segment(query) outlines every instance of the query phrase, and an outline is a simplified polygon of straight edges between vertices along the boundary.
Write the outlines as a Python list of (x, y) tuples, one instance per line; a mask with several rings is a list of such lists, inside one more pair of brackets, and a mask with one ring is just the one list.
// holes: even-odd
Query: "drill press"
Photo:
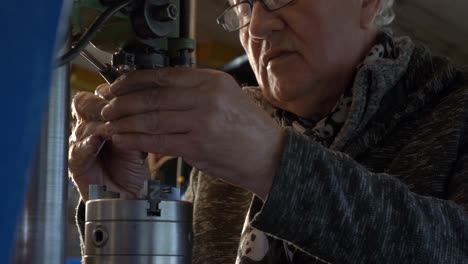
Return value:
[[(174, 186), (164, 186), (157, 180), (148, 180), (141, 192), (139, 199), (131, 200), (120, 199), (118, 193), (107, 192), (106, 186), (91, 185), (89, 193), (89, 200), (86, 204), (85, 245), (84, 264), (162, 264), (191, 264), (192, 234), (192, 204), (180, 200), (180, 190)], [(120, 9), (114, 16), (100, 26), (100, 31), (94, 31), (92, 44), (103, 51), (114, 52), (111, 65), (96, 63), (101, 74), (108, 82), (112, 82), (120, 75), (129, 71), (143, 69), (153, 69), (161, 67), (189, 67), (193, 64), (191, 55), (196, 44), (189, 37), (189, 0), (135, 0), (131, 1), (111, 0), (79, 0), (74, 3), (73, 36), (84, 36), (83, 28), (93, 29), (92, 20), (100, 10)], [(90, 54), (85, 53), (90, 60)]]

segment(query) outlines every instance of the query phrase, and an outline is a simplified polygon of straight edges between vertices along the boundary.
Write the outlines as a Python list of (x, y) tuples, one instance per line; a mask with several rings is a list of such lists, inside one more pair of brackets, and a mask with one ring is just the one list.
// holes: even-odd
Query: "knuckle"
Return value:
[(148, 132), (154, 133), (158, 132), (159, 128), (159, 121), (158, 114), (153, 112), (154, 113), (150, 113), (144, 114), (144, 118), (143, 119), (147, 128)]
[(81, 116), (81, 110), (82, 102), (84, 99), (85, 93), (87, 92), (79, 92), (74, 96), (72, 100), (71, 107), (72, 114), (74, 118), (79, 119)]
[(77, 109), (78, 110), (80, 110), (88, 104), (88, 102), (93, 95), (94, 94), (92, 94), (88, 92), (80, 92), (76, 94), (73, 100), (73, 103)]
[(161, 102), (160, 97), (161, 93), (160, 89), (156, 88), (152, 89), (150, 89), (149, 92), (148, 96), (146, 96), (144, 100), (146, 109), (148, 110), (157, 109), (161, 108), (160, 107)]
[(74, 141), (78, 141), (81, 137), (82, 139), (85, 129), (85, 122), (78, 122), (74, 128), (73, 128), (71, 136), (74, 137)]
[(102, 108), (106, 105), (106, 101), (89, 92), (80, 92), (73, 98), (72, 105), (72, 112), (73, 116), (77, 119), (83, 119), (100, 120), (101, 116), (100, 112)]
[(127, 72), (119, 77), (116, 81), (120, 81), (133, 80), (133, 79), (138, 78), (139, 73), (140, 75), (139, 71), (130, 71), (128, 72)]
[(81, 159), (81, 153), (80, 147), (81, 143), (75, 143), (70, 146), (68, 156), (68, 166), (70, 171), (74, 172), (80, 167)]

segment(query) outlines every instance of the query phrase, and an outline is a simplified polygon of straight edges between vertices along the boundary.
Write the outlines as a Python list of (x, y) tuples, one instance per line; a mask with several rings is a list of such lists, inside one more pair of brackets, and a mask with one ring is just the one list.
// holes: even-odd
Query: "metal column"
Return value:
[[(63, 37), (62, 27), (69, 25), (59, 18), (70, 18), (64, 14), (74, 0), (24, 0), (22, 1), (3, 1), (0, 10), (0, 21), (3, 26), (0, 47), (2, 54), (2, 63), (0, 64), (2, 96), (0, 98), (0, 113), (2, 113), (2, 125), (0, 129), (0, 160), (2, 184), (2, 192), (0, 192), (0, 209), (2, 213), (0, 220), (0, 263), (10, 263), (12, 259), (12, 251), (15, 243), (14, 234), (15, 230), (18, 225), (25, 198), (26, 187), (32, 167), (33, 156), (38, 146), (39, 132), (43, 114), (46, 109), (49, 90), (52, 65), (52, 58), (56, 56), (57, 40)], [(48, 261), (44, 263), (53, 263)]]
[(69, 93), (70, 67), (67, 65), (54, 70), (49, 96), (48, 109), (44, 116), (39, 145), (31, 172), (22, 223), (17, 229), (17, 237), (13, 263), (24, 264), (61, 264), (65, 262), (66, 207), (67, 183), (67, 149), (68, 145), (70, 97)]

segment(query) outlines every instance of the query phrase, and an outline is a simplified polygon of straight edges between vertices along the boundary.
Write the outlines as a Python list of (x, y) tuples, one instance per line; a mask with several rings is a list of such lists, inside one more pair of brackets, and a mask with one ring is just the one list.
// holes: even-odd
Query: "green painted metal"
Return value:
[[(125, 41), (134, 38), (129, 15), (121, 12), (117, 14), (106, 23), (105, 23), (92, 42), (98, 49), (111, 53), (118, 51)], [(101, 4), (100, 0), (76, 0), (73, 7), (72, 28), (73, 41), (76, 41), (102, 12), (107, 8)], [(161, 50), (173, 50), (188, 49), (195, 50), (195, 41), (190, 39), (180, 38), (180, 30), (179, 32), (180, 19), (177, 19), (174, 31), (167, 38), (163, 38), (154, 41), (160, 42), (160, 46)], [(180, 0), (172, 0), (171, 2), (175, 4), (180, 11)]]

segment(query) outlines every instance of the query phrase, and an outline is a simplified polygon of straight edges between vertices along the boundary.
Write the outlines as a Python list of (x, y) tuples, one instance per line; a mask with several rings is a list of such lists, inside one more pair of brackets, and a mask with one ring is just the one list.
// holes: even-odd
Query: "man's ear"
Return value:
[(361, 0), (361, 16), (360, 25), (362, 29), (367, 29), (373, 26), (376, 18), (380, 10), (381, 5), (382, 1), (380, 0)]

